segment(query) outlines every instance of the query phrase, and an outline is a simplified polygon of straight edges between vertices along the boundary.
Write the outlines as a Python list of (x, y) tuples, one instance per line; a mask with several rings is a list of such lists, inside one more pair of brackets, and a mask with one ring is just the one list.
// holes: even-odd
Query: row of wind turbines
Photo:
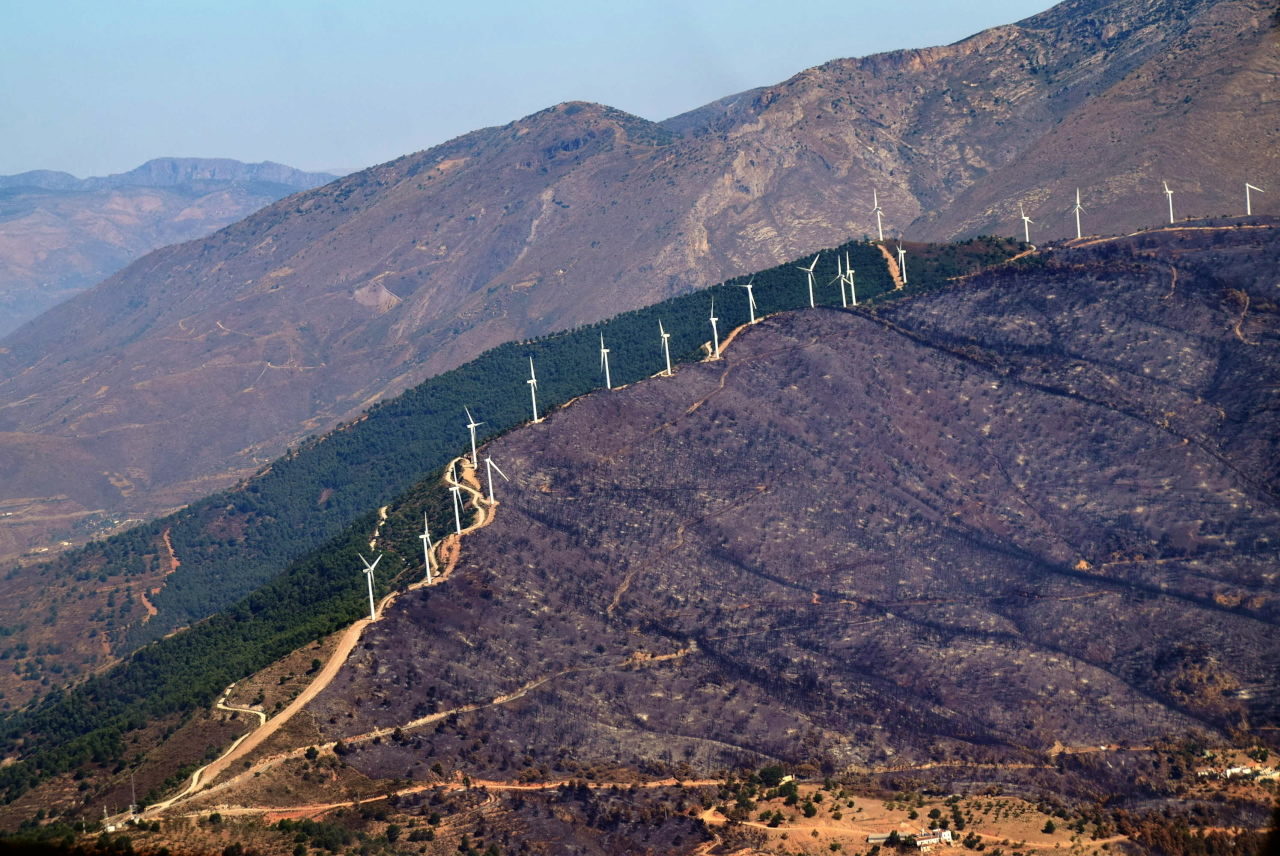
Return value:
[[(1076, 239), (1080, 240), (1083, 236), (1081, 215), (1086, 210), (1082, 205), (1080, 188), (1076, 188), (1075, 201), (1071, 211), (1074, 216), (1076, 231)], [(878, 190), (873, 189), (873, 205), (872, 214), (876, 220), (878, 240), (883, 244), (884, 238), (882, 219), (883, 210), (878, 201)], [(1252, 193), (1265, 193), (1265, 190), (1247, 181), (1244, 184), (1245, 206), (1245, 216), (1252, 216)], [(1030, 227), (1036, 222), (1027, 215), (1024, 203), (1019, 202), (1019, 212), (1024, 232), (1024, 243), (1031, 244)], [(1169, 225), (1176, 222), (1173, 203), (1173, 191), (1166, 180), (1162, 180), (1163, 193), (1167, 200)], [(905, 286), (907, 279), (903, 259), (904, 253), (900, 243), (897, 248), (902, 280)]]
[[(830, 281), (840, 283), (842, 304), (857, 306), (855, 273), (846, 252), (843, 264), (837, 255), (838, 275)], [(456, 535), (461, 536), (464, 530), (462, 516), (465, 504), (455, 458), (450, 467), (450, 490)], [(434, 545), (431, 536), (428, 513), (424, 512), (422, 533), (418, 537), (423, 543), (425, 585), (432, 585), (437, 579), (432, 573), (437, 570)], [(362, 554), (358, 554), (364, 566), (371, 621), (377, 620), (374, 592), (374, 572), (383, 555), (378, 555), (371, 564)], [(464, 406), (473, 469), (479, 469), (477, 429), (486, 423), (475, 419), (468, 406)], [(495, 506), (495, 474), (507, 482), (511, 480), (488, 454), (484, 459), (489, 506)], [(537, 397), (538, 383), (534, 361), (531, 355), (528, 359), (530, 375), (525, 383), (529, 386), (532, 423), (541, 422)], [(659, 336), (665, 367), (659, 374), (668, 377), (673, 375), (670, 347), (670, 334), (659, 319)], [(606, 347), (603, 331), (600, 335), (600, 365), (606, 389), (613, 389), (609, 359), (610, 349)], [(714, 297), (712, 297), (709, 320), (712, 330), (712, 360), (721, 359), (720, 343)], [(750, 323), (755, 324), (759, 319), (756, 314), (757, 307), (753, 292), (754, 278), (738, 285), (746, 290)], [(821, 256), (819, 252), (807, 268), (798, 268), (806, 273), (810, 305), (815, 307), (814, 286), (814, 272)]]
[[(438, 568), (429, 523), (429, 513), (423, 512), (423, 531), (418, 537), (423, 543), (424, 566), (425, 572), (424, 585), (431, 585), (438, 580)], [(465, 502), (462, 498), (462, 484), (459, 478), (457, 468), (458, 459), (453, 459), (449, 469), (450, 492), (456, 533), (460, 537), (464, 530), (462, 518)], [(371, 564), (362, 554), (358, 554), (364, 566), (363, 571), (366, 577), (371, 622), (377, 621), (376, 606), (374, 596), (374, 572), (383, 555), (379, 554)], [(510, 482), (509, 478), (487, 453), (484, 459), (489, 507), (496, 506), (495, 487), (495, 473), (504, 480)], [(474, 418), (468, 407), (464, 406), (470, 442), (472, 468), (478, 470), (479, 464), (476, 429), (485, 423)], [(533, 371), (533, 361), (530, 357), (530, 368), (531, 376), (529, 380), (535, 422), (540, 421), (537, 417), (536, 376)]]
[[(1076, 232), (1076, 240), (1083, 238), (1081, 214), (1087, 210), (1082, 206), (1080, 189), (1076, 188), (1075, 201), (1071, 210), (1074, 217)], [(1245, 181), (1245, 216), (1252, 216), (1252, 193), (1264, 193), (1264, 189)], [(1167, 181), (1162, 180), (1163, 194), (1167, 197), (1168, 215), (1168, 221), (1172, 226), (1176, 221), (1174, 212), (1173, 199), (1174, 191), (1170, 188)], [(1024, 242), (1030, 245), (1030, 226), (1035, 222), (1027, 215), (1024, 204), (1019, 202), (1019, 211), (1024, 230)]]
[[(843, 261), (837, 253), (837, 274), (828, 284), (839, 282), (842, 307), (858, 306), (854, 268), (846, 251)], [(462, 513), (465, 505), (455, 459), (451, 464), (450, 487), (456, 535), (463, 534)], [(436, 567), (428, 516), (424, 511), (423, 532), (419, 537), (423, 542), (426, 586), (434, 583)], [(360, 554), (367, 585), (371, 621), (377, 620), (374, 593), (374, 571), (383, 556), (379, 555), (371, 563)], [(511, 481), (489, 455), (484, 458), (489, 506), (496, 506), (494, 473), (506, 481)], [(470, 440), (472, 469), (479, 470), (476, 429), (486, 423), (475, 420), (468, 407), (464, 407)], [(530, 375), (526, 382), (529, 387), (533, 423), (541, 422), (537, 397), (538, 383), (533, 358), (529, 356)], [(601, 331), (599, 338), (600, 369), (606, 390), (613, 389), (608, 347)], [(670, 350), (670, 335), (659, 318), (659, 338), (665, 366), (659, 375), (669, 377), (673, 374)], [(810, 308), (816, 307), (815, 288), (815, 271), (821, 256), (819, 252), (808, 266), (796, 269), (805, 273)], [(721, 356), (718, 322), (713, 295), (709, 318), (712, 334), (711, 360), (719, 360)], [(734, 284), (746, 291), (749, 324), (755, 325), (758, 321), (753, 277), (746, 282)], [(884, 243), (883, 210), (878, 201), (878, 190), (873, 189), (873, 209), (879, 242)], [(1083, 237), (1081, 214), (1085, 212), (1078, 187), (1073, 208), (1077, 240)], [(907, 285), (906, 252), (899, 241), (896, 250), (900, 278), (903, 285)], [(1019, 211), (1024, 233), (1024, 243), (1031, 244), (1030, 227), (1034, 223), (1020, 201)], [(1252, 216), (1252, 194), (1265, 192), (1261, 187), (1245, 182), (1246, 216)], [(1175, 223), (1173, 192), (1166, 181), (1162, 181), (1163, 192), (1167, 199), (1169, 224)]]

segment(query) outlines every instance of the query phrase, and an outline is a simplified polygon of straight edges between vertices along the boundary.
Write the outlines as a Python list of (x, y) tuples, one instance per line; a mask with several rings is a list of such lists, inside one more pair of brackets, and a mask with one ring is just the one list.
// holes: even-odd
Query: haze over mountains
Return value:
[(81, 179), (64, 172), (42, 170), (0, 177), (0, 337), (54, 305), (91, 286), (153, 249), (203, 236), (233, 222), (290, 193), (324, 184), (336, 176), (302, 171), (274, 163), (247, 164), (227, 159), (158, 158), (122, 174)]
[[(1016, 203), (1026, 201), (1039, 239), (1067, 236), (1074, 188), (1084, 187), (1087, 232), (1113, 232), (1159, 222), (1165, 211), (1159, 180), (1169, 178), (1181, 213), (1239, 211), (1244, 179), (1263, 185), (1279, 173), (1280, 102), (1269, 97), (1280, 66), (1273, 7), (1255, 0), (1164, 2), (1074, 0), (1041, 15), (948, 46), (837, 61), (659, 124), (594, 104), (565, 104), (350, 176), (275, 205), (206, 239), (160, 250), (0, 343), (0, 425), (12, 464), (4, 489), (6, 554), (68, 534), (64, 521), (81, 521), (80, 537), (116, 519), (153, 515), (252, 472), (299, 437), (353, 417), (369, 404), (506, 340), (562, 329), (873, 231), (870, 196), (878, 188), (889, 234), (930, 239), (1017, 230)], [(57, 473), (36, 472), (54, 448), (63, 463)]]

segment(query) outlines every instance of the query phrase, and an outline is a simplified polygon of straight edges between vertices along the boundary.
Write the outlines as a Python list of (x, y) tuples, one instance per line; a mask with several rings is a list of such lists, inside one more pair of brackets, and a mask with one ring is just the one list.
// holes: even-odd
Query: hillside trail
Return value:
[[(241, 710), (257, 714), (262, 720), (256, 729), (236, 739), (220, 757), (193, 772), (183, 789), (176, 794), (147, 808), (143, 816), (158, 814), (212, 782), (232, 764), (248, 755), (288, 722), (332, 682), (372, 621), (368, 618), (360, 618), (344, 630), (329, 658), (307, 687), (278, 714), (268, 720), (262, 711), (225, 706), (226, 694), (216, 707), (228, 710)], [(464, 457), (450, 463), (445, 472), (445, 479), (451, 486), (455, 484), (471, 495), (474, 514), (472, 521), (461, 533), (448, 536), (436, 546), (439, 551), (451, 551), (451, 559), (446, 563), (438, 555), (436, 566), (443, 569), (433, 584), (446, 576), (457, 563), (457, 543), (461, 536), (470, 534), (488, 524), (492, 518), (491, 509), (486, 509), (474, 469)], [(380, 618), (400, 593), (394, 591), (384, 596), (377, 606), (374, 614)], [(462, 462), (463, 475), (460, 482), (453, 482), (453, 463)], [(425, 578), (409, 586), (407, 590), (411, 591), (426, 585)], [(380, 509), (379, 530), (386, 517), (386, 507)], [(377, 531), (371, 543), (376, 545)]]
[(451, 717), (507, 704), (522, 698), (534, 690), (556, 679), (573, 674), (654, 664), (681, 658), (693, 652), (694, 645), (668, 654), (648, 655), (636, 651), (620, 663), (606, 664), (566, 669), (533, 679), (513, 691), (497, 695), (492, 700), (473, 702), (423, 716), (405, 723), (381, 727), (368, 732), (318, 744), (297, 747), (262, 758), (250, 767), (214, 787), (212, 792), (231, 788), (244, 779), (255, 777), (284, 761), (304, 756), (308, 749), (314, 748), (320, 751), (334, 751), (339, 742), (348, 745), (373, 741), (382, 738), (394, 736), (395, 732), (415, 730)]
[(894, 283), (894, 291), (904, 289), (904, 285), (897, 260), (893, 256), (884, 244), (880, 242), (877, 246), (886, 261), (889, 272)]
[(173, 547), (170, 535), (171, 528), (167, 528), (162, 533), (161, 540), (164, 550), (164, 554), (161, 558), (163, 572), (159, 583), (148, 590), (145, 589), (139, 593), (140, 600), (146, 612), (142, 622), (144, 624), (157, 614), (158, 610), (151, 601), (149, 595), (155, 595), (162, 591), (165, 579), (176, 571), (181, 564), (177, 557)]
[(1269, 230), (1276, 228), (1273, 224), (1236, 224), (1224, 226), (1170, 226), (1141, 230), (1122, 235), (1104, 236), (1091, 236), (1087, 238), (1075, 239), (1069, 239), (1064, 242), (1064, 246), (1072, 248), (1083, 248), (1152, 233), (1157, 232), (1214, 232), (1253, 229)]
[[(715, 787), (722, 784), (722, 780), (702, 779), (685, 780), (670, 778), (645, 782), (621, 781), (606, 781), (584, 782), (580, 780), (562, 779), (540, 782), (505, 781), (469, 778), (465, 781), (460, 773), (452, 780), (423, 783), (364, 797), (332, 802), (287, 806), (217, 806), (215, 810), (224, 816), (241, 816), (264, 815), (267, 822), (272, 823), (282, 819), (313, 818), (331, 811), (387, 800), (392, 797), (408, 796), (438, 789), (451, 792), (470, 790), (529, 792), (553, 790), (583, 784), (590, 790), (604, 790), (613, 788), (650, 790), (671, 787)], [(182, 816), (187, 817), (199, 817), (208, 813), (210, 808)]]

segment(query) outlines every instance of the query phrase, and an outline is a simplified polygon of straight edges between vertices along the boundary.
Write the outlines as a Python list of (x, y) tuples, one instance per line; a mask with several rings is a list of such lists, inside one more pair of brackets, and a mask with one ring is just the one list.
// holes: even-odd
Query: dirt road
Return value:
[[(288, 722), (332, 682), (372, 621), (362, 617), (344, 631), (329, 658), (307, 687), (278, 714), (268, 720), (264, 712), (245, 708), (227, 706), (225, 695), (215, 706), (220, 709), (241, 711), (256, 714), (260, 719), (259, 727), (236, 740), (219, 758), (194, 772), (183, 789), (173, 796), (149, 807), (144, 814), (157, 815), (212, 782), (233, 764), (249, 755)], [(456, 484), (470, 494), (474, 515), (471, 524), (462, 530), (462, 535), (467, 535), (488, 524), (492, 517), (492, 509), (486, 508), (473, 467), (464, 459), (458, 459), (462, 466), (462, 479), (458, 482), (453, 481), (451, 464), (446, 469), (445, 479), (451, 485)], [(434, 582), (443, 580), (456, 563), (459, 534), (455, 533), (437, 544), (438, 553), (452, 552), (452, 562), (439, 561), (445, 557), (437, 554), (437, 567), (441, 569)], [(380, 617), (396, 599), (398, 592), (393, 592), (383, 597), (374, 614)], [(379, 530), (386, 517), (386, 507), (380, 509)], [(426, 584), (422, 581), (410, 586), (410, 591)], [(526, 687), (516, 692), (521, 695), (533, 687)], [(376, 545), (377, 531), (372, 542)]]

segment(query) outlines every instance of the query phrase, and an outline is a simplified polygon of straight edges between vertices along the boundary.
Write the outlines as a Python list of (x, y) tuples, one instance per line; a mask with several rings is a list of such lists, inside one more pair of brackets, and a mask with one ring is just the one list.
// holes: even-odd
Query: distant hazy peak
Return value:
[(78, 178), (66, 172), (43, 170), (32, 171), (10, 176), (0, 176), (0, 188), (25, 187), (64, 191), (90, 191), (124, 186), (169, 187), (195, 182), (267, 182), (305, 189), (325, 184), (337, 177), (331, 174), (306, 172), (285, 165), (269, 162), (250, 164), (223, 158), (182, 158), (166, 157), (153, 159), (130, 171), (103, 177)]

